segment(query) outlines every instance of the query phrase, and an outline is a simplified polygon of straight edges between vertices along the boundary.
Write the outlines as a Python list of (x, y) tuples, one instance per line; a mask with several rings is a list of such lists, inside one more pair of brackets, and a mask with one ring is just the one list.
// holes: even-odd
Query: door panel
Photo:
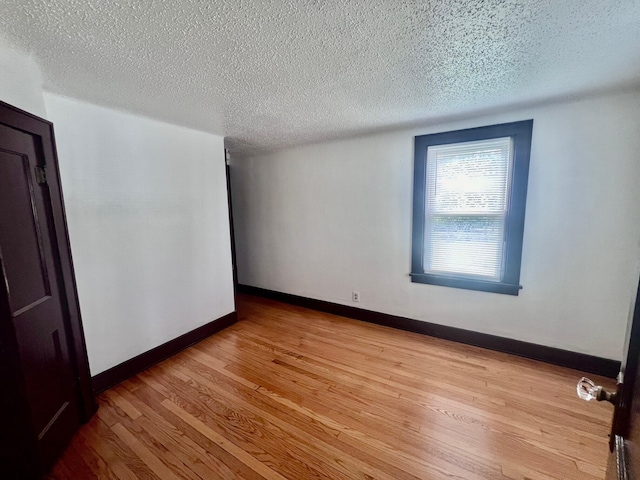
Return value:
[(38, 148), (37, 139), (28, 134), (0, 125), (0, 252), (5, 283), (7, 288), (13, 328), (17, 339), (20, 361), (33, 428), (36, 432), (41, 458), (45, 469), (51, 464), (67, 444), (79, 423), (77, 393), (69, 343), (68, 311), (61, 287), (62, 277), (48, 186), (43, 182), (39, 183), (38, 168), (43, 166), (37, 154)]
[[(11, 208), (3, 208), (0, 212), (0, 225), (13, 225), (13, 228), (0, 230), (0, 245), (2, 245), (4, 271), (11, 288), (10, 303), (13, 315), (32, 304), (41, 301), (51, 294), (38, 221), (34, 217), (32, 187), (28, 174), (29, 170), (28, 157), (0, 149), (0, 205), (11, 205)], [(24, 221), (30, 218), (34, 221)]]

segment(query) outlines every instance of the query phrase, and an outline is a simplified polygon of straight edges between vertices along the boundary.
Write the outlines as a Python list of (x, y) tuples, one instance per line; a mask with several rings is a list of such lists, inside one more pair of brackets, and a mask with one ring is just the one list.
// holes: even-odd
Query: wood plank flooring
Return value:
[[(574, 389), (581, 372), (503, 354), (339, 317), (250, 296), (238, 298), (239, 323), (98, 396), (99, 412), (74, 438), (71, 445), (49, 475), (56, 479), (322, 479), (575, 479), (604, 479), (608, 434), (612, 411), (611, 405), (578, 400)], [(613, 381), (591, 376), (593, 380), (612, 388)]]

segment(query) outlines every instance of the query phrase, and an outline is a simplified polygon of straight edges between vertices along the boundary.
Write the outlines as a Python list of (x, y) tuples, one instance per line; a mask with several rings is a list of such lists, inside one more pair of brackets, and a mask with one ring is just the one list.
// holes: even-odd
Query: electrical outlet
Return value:
[(355, 302), (360, 302), (360, 293), (357, 291), (353, 291), (352, 294), (352, 301)]

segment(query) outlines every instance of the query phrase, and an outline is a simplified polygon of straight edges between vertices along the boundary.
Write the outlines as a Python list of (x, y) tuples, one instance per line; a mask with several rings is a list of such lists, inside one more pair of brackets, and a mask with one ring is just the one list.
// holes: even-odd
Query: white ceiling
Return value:
[(636, 0), (361, 0), (118, 0), (1, 0), (0, 5), (0, 34), (17, 47), (33, 53), (42, 68), (46, 90), (227, 136), (232, 150), (248, 153), (397, 126), (432, 122), (438, 119), (640, 83), (640, 1)]

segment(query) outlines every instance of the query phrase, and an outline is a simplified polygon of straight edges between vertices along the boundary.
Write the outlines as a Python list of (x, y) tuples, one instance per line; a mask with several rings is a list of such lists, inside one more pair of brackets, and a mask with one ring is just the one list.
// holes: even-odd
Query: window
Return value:
[(412, 273), (411, 278), (415, 282), (517, 295), (520, 289), (520, 270), (528, 173), (533, 120), (415, 137)]

